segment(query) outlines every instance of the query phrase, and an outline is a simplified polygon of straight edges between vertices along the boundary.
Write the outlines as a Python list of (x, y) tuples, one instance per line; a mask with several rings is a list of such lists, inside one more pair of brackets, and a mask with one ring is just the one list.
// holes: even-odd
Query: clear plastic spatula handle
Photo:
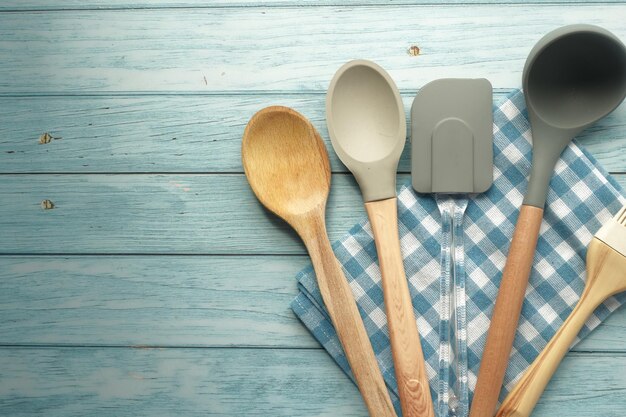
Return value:
[(464, 238), (463, 219), (468, 201), (464, 198), (459, 198), (449, 195), (437, 195), (436, 200), (442, 219), (441, 258), (440, 293), (440, 335), (439, 358), (439, 379), (437, 409), (439, 417), (467, 417), (469, 408), (467, 366), (467, 332), (466, 309), (466, 295), (465, 286), (466, 280), (464, 256)]

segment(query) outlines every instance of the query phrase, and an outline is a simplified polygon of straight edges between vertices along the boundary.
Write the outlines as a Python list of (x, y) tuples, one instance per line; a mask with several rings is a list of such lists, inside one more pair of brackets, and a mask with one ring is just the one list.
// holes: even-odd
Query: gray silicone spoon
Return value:
[(527, 191), (520, 211), (494, 309), (471, 408), (470, 417), (493, 417), (507, 366), (530, 273), (543, 214), (548, 186), (557, 160), (574, 136), (615, 109), (626, 96), (626, 49), (621, 41), (605, 29), (589, 25), (572, 25), (560, 28), (543, 37), (531, 51), (523, 71), (523, 85), (533, 136), (533, 155), (532, 168)]
[(403, 417), (434, 417), (434, 413), (421, 345), (404, 268), (398, 234), (396, 184), (397, 165), (406, 141), (406, 119), (400, 95), (390, 76), (375, 63), (363, 60), (356, 60), (347, 63), (338, 70), (330, 84), (326, 100), (326, 111), (328, 128), (333, 147), (342, 161), (354, 175), (361, 189), (374, 235), (381, 270), (383, 290), (396, 377)]

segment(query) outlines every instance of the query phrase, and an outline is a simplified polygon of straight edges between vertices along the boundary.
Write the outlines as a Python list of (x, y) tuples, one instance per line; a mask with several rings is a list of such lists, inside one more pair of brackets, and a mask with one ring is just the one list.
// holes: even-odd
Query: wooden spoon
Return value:
[(290, 108), (276, 106), (263, 109), (254, 115), (245, 129), (242, 147), (242, 159), (245, 173), (254, 193), (264, 206), (289, 223), (301, 237), (312, 260), (321, 294), (371, 417), (396, 417), (395, 412), (375, 356), (351, 290), (338, 262), (335, 257), (328, 239), (325, 224), (325, 209), (331, 178), (328, 156), (320, 135), (306, 118)]

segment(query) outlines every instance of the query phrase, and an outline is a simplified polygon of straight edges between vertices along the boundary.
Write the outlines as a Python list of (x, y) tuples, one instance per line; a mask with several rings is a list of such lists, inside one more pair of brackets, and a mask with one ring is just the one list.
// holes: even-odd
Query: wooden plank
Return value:
[[(204, 8), (227, 7), (254, 7), (263, 6), (268, 7), (337, 6), (361, 6), (426, 5), (433, 5), (433, 0), (394, 0), (393, 4), (380, 0), (294, 0), (266, 0), (246, 1), (214, 0), (210, 1), (190, 0), (91, 0), (87, 1), (73, 0), (60, 1), (42, 0), (31, 0), (27, 1), (15, 0), (9, 0), (0, 5), (0, 11), (29, 11), (74, 10), (141, 9), (170, 8)], [(591, 3), (619, 3), (621, 0), (512, 0), (507, 3), (516, 4), (542, 4), (547, 3), (554, 4)], [(441, 5), (457, 4), (462, 6), (468, 4), (499, 4), (502, 0), (445, 0), (436, 4)]]
[[(581, 21), (606, 27), (620, 37), (626, 38), (626, 4), (586, 5), (524, 5), (496, 4), (469, 7), (439, 6), (274, 8), (267, 7), (194, 9), (80, 11), (45, 13), (0, 13), (0, 56), (6, 57), (0, 70), (0, 94), (14, 93), (144, 91), (176, 92), (255, 91), (324, 91), (337, 68), (346, 61), (358, 57), (373, 59), (387, 69), (402, 90), (411, 91), (434, 79), (444, 77), (487, 77), (497, 89), (519, 86), (523, 64), (530, 49), (543, 34), (560, 25)], [(413, 56), (408, 51), (413, 46), (420, 48), (419, 56)]]
[[(325, 139), (334, 172), (346, 172), (329, 143), (325, 120), (324, 95), (318, 94), (286, 95), (253, 95), (207, 96), (77, 97), (0, 97), (0, 110), (4, 123), (0, 124), (0, 173), (29, 173), (74, 172), (79, 173), (168, 172), (214, 172), (241, 173), (241, 136), (248, 120), (255, 112), (268, 105), (281, 104), (298, 110), (312, 121)], [(583, 133), (579, 140), (609, 171), (626, 172), (626, 105), (622, 105), (613, 113)], [(400, 172), (410, 173), (410, 144), (406, 145), (399, 167)], [(60, 138), (44, 145), (39, 143), (39, 136), (45, 132)], [(408, 115), (415, 94), (405, 94), (403, 100)], [(506, 91), (494, 94), (494, 102), (498, 103), (507, 95)]]
[[(270, 416), (360, 417), (367, 415), (356, 388), (323, 351), (315, 350), (201, 349), (75, 349), (70, 348), (30, 349), (3, 348), (0, 357), (0, 410), (3, 415), (20, 416), (40, 415), (65, 417), (91, 415), (120, 417), (142, 415), (160, 416), (193, 415), (265, 417)], [(626, 368), (626, 357), (622, 355), (578, 355), (566, 357), (538, 405), (533, 417), (551, 417), (559, 414), (574, 417), (617, 417), (624, 414), (623, 396), (626, 389), (626, 374), (615, 370)]]
[[(304, 248), (294, 232), (283, 222), (263, 208), (253, 195), (243, 174), (193, 175), (11, 175), (3, 175), (0, 184), (0, 230), (0, 254), (62, 254), (153, 253), (176, 254), (305, 254)], [(360, 191), (351, 175), (335, 174), (328, 204), (327, 224), (331, 241), (337, 240), (353, 225), (365, 217)], [(50, 200), (54, 205), (53, 209), (42, 209), (42, 200)], [(409, 175), (400, 174), (398, 184), (409, 184)], [(626, 185), (626, 174), (616, 177), (622, 185)]]
[(312, 348), (320, 347), (288, 307), (297, 293), (295, 275), (310, 262), (306, 256), (282, 257), (269, 256), (257, 257), (151, 256), (14, 257), (0, 256), (0, 345), (163, 346), (201, 346), (206, 347), (245, 346)]
[[(281, 220), (264, 209), (252, 193), (243, 174), (229, 175), (4, 175), (0, 184), (0, 253), (94, 253), (232, 254), (304, 254), (305, 250), (296, 234)], [(331, 240), (336, 240), (363, 216), (364, 210), (360, 193), (351, 175), (338, 174), (334, 176), (327, 217)], [(54, 209), (43, 210), (40, 203), (47, 198), (54, 204)], [(401, 180), (408, 181), (408, 176), (404, 175)]]
[(193, 349), (97, 349), (0, 349), (0, 414), (14, 416), (40, 415), (69, 417), (90, 415), (119, 417), (143, 415), (158, 416), (239, 416), (256, 417), (279, 416), (340, 416), (361, 417), (367, 414), (355, 387), (325, 352), (317, 350)]
[[(297, 293), (295, 274), (310, 262), (305, 255), (285, 257), (269, 256), (167, 256), (68, 256), (18, 257), (0, 256), (0, 345), (142, 346), (225, 347), (321, 348), (288, 307)], [(626, 309), (622, 309), (576, 347), (576, 351), (626, 352)]]
[(626, 352), (626, 345), (623, 340), (626, 340), (626, 308), (622, 307), (614, 313), (587, 337), (574, 347), (572, 351), (581, 352)]

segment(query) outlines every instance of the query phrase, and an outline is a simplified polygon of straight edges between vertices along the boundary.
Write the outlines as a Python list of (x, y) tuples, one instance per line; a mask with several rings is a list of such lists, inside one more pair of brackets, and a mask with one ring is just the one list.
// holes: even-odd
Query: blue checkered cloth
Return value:
[[(623, 191), (594, 158), (573, 142), (564, 152), (556, 167), (551, 183), (535, 258), (501, 398), (508, 392), (569, 315), (584, 287), (586, 247), (598, 229), (617, 212), (626, 201)], [(465, 218), (465, 238), (467, 285), (468, 356), (470, 397), (474, 388), (492, 311), (518, 213), (526, 189), (531, 161), (531, 136), (523, 94), (517, 91), (504, 100), (494, 111), (494, 184), (488, 192), (470, 199)], [(410, 184), (404, 184), (399, 194), (399, 231), (404, 262), (423, 348), (432, 395), (435, 400), (438, 381), (440, 240), (441, 217), (433, 196), (415, 194)], [(354, 294), (392, 399), (399, 412), (399, 399), (393, 366), (376, 251), (369, 222), (365, 219), (350, 229), (347, 235), (332, 246)], [(346, 373), (352, 378), (349, 366), (323, 304), (312, 267), (310, 265), (297, 275), (299, 294), (292, 304), (293, 311)], [(610, 299), (597, 309), (580, 334), (583, 338), (626, 300), (626, 295)]]

